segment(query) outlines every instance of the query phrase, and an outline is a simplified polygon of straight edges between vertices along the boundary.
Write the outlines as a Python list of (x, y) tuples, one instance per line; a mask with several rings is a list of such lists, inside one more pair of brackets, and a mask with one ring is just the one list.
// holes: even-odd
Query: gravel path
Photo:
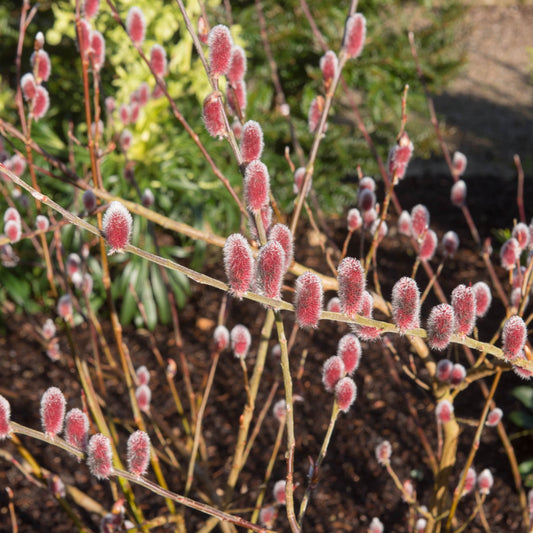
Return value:
[(435, 105), (440, 116), (444, 118), (448, 127), (447, 139), (451, 148), (458, 149), (467, 154), (469, 161), (468, 175), (497, 175), (507, 177), (517, 176), (512, 157), (516, 152), (520, 155), (527, 174), (533, 174), (533, 2), (529, 1), (502, 6), (503, 1), (495, 2), (473, 2), (466, 16), (464, 25), (467, 62), (464, 72), (442, 94), (435, 98)]

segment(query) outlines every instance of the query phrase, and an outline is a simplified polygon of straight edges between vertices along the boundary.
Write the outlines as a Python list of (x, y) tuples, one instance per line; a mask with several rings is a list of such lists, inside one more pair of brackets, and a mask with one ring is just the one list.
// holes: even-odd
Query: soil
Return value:
[[(417, 386), (402, 368), (412, 365), (407, 339), (391, 337), (398, 354), (391, 354), (383, 340), (364, 344), (363, 360), (355, 377), (359, 393), (354, 407), (338, 421), (305, 519), (305, 531), (324, 532), (365, 531), (373, 517), (379, 517), (387, 531), (412, 532), (408, 509), (384, 468), (376, 464), (374, 447), (385, 438), (392, 443), (392, 465), (401, 480), (412, 479), (419, 501), (428, 505), (433, 480), (417, 430), (424, 431), (433, 450), (438, 450), (433, 397)], [(469, 205), (482, 237), (494, 237), (493, 228), (510, 228), (517, 215), (515, 182), (501, 179), (498, 172), (478, 172), (487, 153), (491, 153), (490, 168), (509, 168), (508, 157), (517, 151), (531, 155), (531, 100), (513, 86), (515, 78), (499, 79), (507, 72), (525, 85), (531, 97), (527, 66), (523, 61), (524, 43), (518, 35), (533, 24), (532, 6), (510, 7), (473, 7), (468, 16), (472, 24), (470, 60), (465, 76), (436, 100), (437, 108), (457, 130), (448, 140), (469, 155), (468, 185)], [(81, 407), (81, 393), (65, 332), (59, 332), (63, 358), (52, 364), (32, 332), (48, 317), (4, 315), (5, 336), (0, 339), (0, 393), (10, 400), (14, 421), (39, 429), (39, 398), (50, 385), (61, 387), (71, 407)], [(349, 331), (345, 325), (323, 321), (315, 332), (299, 332), (291, 355), (292, 369), (296, 374), (302, 355), (307, 351), (304, 376), (294, 385), (302, 400), (295, 405), (296, 457), (295, 461), (296, 501), (300, 501), (307, 485), (308, 457), (317, 458), (328, 423), (332, 401), (321, 385), (321, 367), (326, 358), (335, 353), (339, 338)], [(450, 178), (438, 171), (438, 167), (425, 168), (421, 162), (396, 190), (405, 209), (424, 202), (432, 214), (431, 227), (440, 235), (453, 228), (461, 238), (460, 250), (443, 271), (440, 281), (447, 296), (457, 284), (489, 279), (460, 211), (448, 205)], [(215, 487), (224, 487), (245, 398), (241, 367), (229, 353), (222, 355), (204, 422), (208, 461), (203, 464)], [(495, 484), (483, 508), (492, 533), (525, 531), (516, 490), (503, 447), (494, 429), (485, 429), (475, 461), (476, 471), (491, 468)], [(13, 491), (19, 532), (67, 532), (77, 530), (50, 491), (21, 474), (16, 465), (4, 459), (0, 461), (0, 485)], [(196, 391), (202, 390), (210, 364), (211, 339), (222, 299), (220, 291), (193, 284), (191, 296), (179, 317), (188, 367)], [(147, 331), (127, 328), (123, 336), (135, 367), (145, 364), (151, 371), (152, 404), (174, 439), (184, 443), (184, 429), (173, 407), (163, 370), (156, 364)], [(109, 511), (115, 501), (109, 482), (99, 482), (88, 474), (87, 467), (61, 451), (25, 437), (22, 441), (42, 466), (81, 490)], [(247, 518), (261, 487), (278, 427), (269, 410), (238, 485), (231, 507)], [(411, 271), (414, 259), (404, 238), (396, 233), (394, 214), (389, 221), (391, 231), (379, 249), (379, 276), (384, 296), (389, 297), (394, 281)], [(123, 456), (128, 432), (118, 420), (133, 426), (125, 386), (106, 370), (108, 392), (104, 407), (117, 423)], [(252, 349), (246, 365), (251, 372), (265, 311), (250, 302), (230, 300), (228, 327), (243, 322), (253, 333)], [(279, 384), (274, 400), (284, 397), (279, 363), (274, 355), (269, 356), (256, 404), (262, 408), (273, 385)], [(456, 398), (455, 414), (465, 420), (478, 418), (484, 404), (477, 384)], [(317, 246), (306, 246), (312, 235), (302, 230), (295, 259), (329, 275)], [(513, 373), (506, 373), (494, 399), (506, 414), (520, 407), (509, 391), (521, 383)], [(479, 81), (492, 62), (502, 64), (503, 73), (485, 77), (511, 91), (508, 100), (485, 94)], [(165, 513), (163, 500), (135, 486), (134, 492), (147, 519)], [(503, 307), (495, 300), (491, 312), (478, 325), (480, 339), (488, 340), (504, 315)], [(463, 424), (453, 486), (470, 450), (475, 427)], [(154, 338), (164, 358), (177, 358), (176, 346), (170, 329), (158, 327)], [(169, 487), (179, 493), (183, 490), (187, 462), (179, 455), (180, 469), (162, 465)], [(99, 515), (74, 504), (70, 494), (67, 499), (90, 530), (98, 531)], [(0, 491), (0, 531), (11, 531), (7, 492)], [(272, 503), (272, 483), (285, 475), (284, 454), (278, 453), (265, 502)], [(83, 347), (91, 345), (86, 323), (74, 329), (74, 342), (85, 356)], [(514, 440), (519, 462), (530, 458), (531, 437)], [(460, 524), (471, 514), (476, 502), (470, 495), (460, 502), (458, 514)], [(206, 517), (187, 509), (184, 516), (189, 530), (199, 530)], [(330, 220), (333, 238), (340, 248), (345, 237), (344, 220)], [(221, 277), (220, 252), (213, 250), (206, 272)], [(510, 51), (515, 38), (522, 44), (504, 58), (491, 53), (490, 35), (500, 39), (491, 47)], [(462, 351), (452, 347), (444, 356), (467, 365)], [(183, 375), (178, 372), (175, 382), (187, 409)], [(282, 511), (274, 525), (277, 531), (290, 531)], [(0, 447), (23, 462), (12, 441)], [(479, 142), (479, 132), (490, 131), (491, 148)], [(348, 255), (359, 256), (359, 240), (354, 236)], [(522, 134), (518, 139), (506, 134), (516, 121)], [(478, 517), (466, 531), (486, 531)], [(206, 488), (198, 483), (191, 495), (200, 500)], [(436, 300), (430, 296), (421, 313), (424, 318)], [(292, 316), (284, 316), (287, 334), (293, 329)], [(420, 269), (416, 279), (423, 288), (428, 280)], [(510, 434), (518, 430), (505, 416), (505, 426)], [(526, 198), (533, 193), (533, 187), (526, 178)], [(106, 339), (112, 344), (113, 333), (104, 325)], [(497, 267), (497, 273), (508, 288), (505, 272)], [(417, 364), (420, 380), (428, 377)], [(171, 531), (170, 526), (161, 526), (153, 531)], [(510, 121), (502, 128), (501, 115)], [(435, 269), (441, 256), (431, 262)], [(520, 55), (520, 66), (512, 61)], [(476, 62), (486, 60), (485, 69)]]

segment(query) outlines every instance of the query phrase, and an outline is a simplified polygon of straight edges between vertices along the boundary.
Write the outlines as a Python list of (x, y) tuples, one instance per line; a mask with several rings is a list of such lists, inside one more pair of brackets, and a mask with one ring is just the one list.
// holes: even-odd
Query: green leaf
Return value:
[(30, 291), (30, 284), (26, 280), (21, 277), (17, 277), (9, 271), (4, 270), (2, 274), (2, 283), (10, 296), (17, 304), (24, 308), (26, 303), (29, 299)]
[(525, 429), (533, 429), (533, 415), (524, 411), (514, 411), (509, 414), (509, 419), (516, 425)]
[(524, 476), (529, 474), (533, 474), (533, 459), (529, 459), (519, 464), (519, 472)]
[(146, 325), (148, 329), (153, 330), (157, 323), (157, 309), (152, 290), (150, 285), (147, 282), (143, 287), (141, 300), (144, 306), (145, 311), (148, 323)]
[(527, 386), (517, 386), (512, 391), (512, 395), (520, 401), (521, 401), (524, 406), (533, 411), (533, 387)]
[(130, 283), (134, 288), (139, 298), (141, 297), (142, 288), (147, 284), (148, 274), (148, 266), (146, 261), (141, 261), (135, 264), (135, 268), (132, 271), (131, 276), (127, 280), (128, 282), (123, 293), (123, 298), (120, 316), (121, 324), (129, 324), (138, 311), (137, 304), (129, 288)]
[(170, 321), (170, 306), (166, 289), (158, 265), (152, 264), (150, 268), (151, 277), (150, 276), (154, 298), (157, 304), (157, 309), (160, 320), (163, 324), (168, 324)]

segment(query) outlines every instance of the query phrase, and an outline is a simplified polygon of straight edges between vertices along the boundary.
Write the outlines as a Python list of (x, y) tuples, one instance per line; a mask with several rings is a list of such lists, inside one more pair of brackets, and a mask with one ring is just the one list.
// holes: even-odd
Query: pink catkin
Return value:
[(97, 15), (99, 8), (99, 4), (100, 0), (85, 0), (83, 4), (83, 12), (85, 17), (89, 19), (94, 17)]
[(343, 49), (349, 58), (357, 58), (361, 53), (363, 49), (366, 36), (366, 19), (361, 13), (355, 13), (346, 20), (345, 33), (343, 45)]
[(353, 208), (348, 211), (347, 218), (347, 227), (348, 231), (352, 232), (357, 230), (362, 227), (362, 218), (360, 213), (357, 208)]
[(17, 242), (21, 239), (22, 233), (21, 223), (13, 220), (8, 220), (4, 226), (4, 232), (13, 244)]
[(382, 522), (377, 517), (373, 517), (369, 525), (368, 532), (369, 533), (383, 533), (384, 531), (384, 526)]
[(367, 189), (359, 189), (358, 200), (358, 205), (361, 211), (365, 212), (375, 208), (376, 198), (374, 191), (370, 189), (366, 188)]
[(420, 300), (418, 286), (412, 278), (404, 277), (397, 281), (393, 288), (392, 295), (392, 312), (394, 321), (401, 333), (411, 329), (419, 327)]
[(49, 228), (49, 220), (46, 216), (42, 215), (37, 215), (35, 222), (36, 228), (40, 231), (47, 231)]
[(310, 105), (308, 115), (308, 127), (310, 133), (315, 133), (320, 121), (321, 116), (324, 109), (325, 102), (323, 97), (320, 95), (313, 99)]
[(203, 44), (207, 44), (209, 35), (208, 28), (207, 24), (203, 16), (200, 16), (198, 20), (197, 26), (197, 30), (198, 36), (200, 40)]
[(428, 210), (423, 204), (418, 204), (414, 206), (411, 212), (411, 233), (414, 237), (418, 239), (422, 237), (428, 229), (430, 220), (430, 215)]
[(227, 101), (231, 109), (234, 114), (238, 114), (238, 109), (243, 115), (247, 105), (247, 90), (245, 80), (241, 80), (232, 85), (228, 85), (227, 90)]
[(143, 43), (145, 37), (146, 27), (146, 23), (145, 19), (144, 14), (140, 8), (136, 6), (132, 6), (127, 15), (126, 22), (126, 26), (127, 32), (131, 39), (135, 44), (140, 45)]
[[(367, 326), (351, 325), (352, 330), (361, 340), (369, 341), (376, 340), (380, 336), (381, 332), (380, 328), (371, 326)], [(374, 301), (373, 297), (369, 291), (364, 291), (363, 296), (363, 304), (360, 313), (361, 316), (368, 318), (372, 318)]]
[(122, 124), (126, 126), (127, 125), (131, 122), (131, 113), (129, 105), (125, 104), (121, 104), (118, 111), (119, 111), (119, 117)]
[(91, 474), (100, 479), (107, 479), (113, 473), (111, 444), (109, 438), (102, 434), (99, 433), (92, 436), (87, 447), (87, 461)]
[(276, 241), (280, 243), (284, 251), (284, 272), (287, 272), (291, 265), (293, 260), (293, 240), (292, 233), (289, 227), (283, 224), (276, 224), (269, 230), (268, 235), (268, 239)]
[(117, 201), (111, 202), (104, 215), (102, 223), (103, 232), (107, 242), (111, 248), (110, 253), (122, 252), (124, 248), (128, 245), (131, 237), (132, 227), (132, 216), (124, 205)]
[(282, 400), (279, 400), (275, 403), (272, 411), (274, 416), (280, 423), (284, 423), (284, 422), (286, 418), (286, 402), (284, 399), (280, 399)]
[(353, 319), (360, 311), (363, 303), (363, 295), (365, 288), (366, 281), (364, 269), (358, 259), (347, 257), (341, 261), (338, 267), (338, 295), (341, 302), (341, 311)]
[(438, 239), (436, 233), (431, 229), (427, 231), (420, 245), (419, 254), (420, 260), (425, 261), (429, 261), (433, 258), (438, 243)]
[(217, 25), (210, 30), (208, 39), (210, 74), (216, 78), (227, 73), (230, 65), (232, 55), (233, 41), (229, 29), (224, 25)]
[(463, 175), (466, 169), (467, 164), (467, 160), (466, 156), (462, 153), (458, 151), (456, 151), (453, 156), (453, 160), (452, 162), (454, 173), (458, 176)]
[(208, 132), (212, 137), (219, 138), (227, 135), (227, 129), (225, 124), (223, 107), (219, 92), (216, 91), (209, 94), (204, 101), (203, 106), (203, 118), (204, 124)]
[(132, 138), (132, 134), (130, 130), (126, 128), (122, 131), (122, 132), (119, 138), (120, 149), (121, 148), (123, 152), (127, 152), (131, 146)]
[(414, 149), (413, 145), (406, 132), (404, 132), (395, 146), (390, 151), (388, 159), (388, 169), (390, 177), (396, 182), (402, 180), (404, 177)]
[(231, 52), (231, 57), (229, 66), (227, 71), (226, 76), (228, 80), (231, 84), (235, 84), (243, 80), (247, 69), (247, 62), (245, 53), (242, 47), (237, 45), (233, 45)]
[(12, 221), (16, 222), (20, 224), (21, 222), (21, 217), (17, 209), (13, 207), (8, 207), (5, 212), (3, 218), (4, 223), (9, 222), (7, 221)]
[(459, 238), (456, 232), (450, 230), (444, 234), (442, 240), (442, 244), (443, 252), (445, 257), (453, 257), (457, 250), (459, 246)]
[(502, 246), (500, 251), (500, 255), (501, 263), (502, 267), (507, 270), (512, 270), (516, 265), (519, 259), (521, 250), (518, 240), (516, 238), (512, 237), (505, 242)]
[[(260, 209), (260, 215), (262, 222), (264, 228), (267, 235), (268, 235), (272, 221), (273, 212), (272, 208), (268, 204)], [(253, 239), (258, 240), (259, 236), (257, 228), (254, 214), (249, 209), (249, 222), (250, 234)]]
[(35, 79), (32, 73), (27, 73), (22, 76), (20, 83), (24, 98), (27, 101), (31, 101), (35, 97), (36, 91), (36, 84)]
[(37, 120), (41, 119), (47, 112), (50, 104), (48, 92), (43, 86), (40, 85), (36, 87), (35, 96), (33, 100), (32, 114), (34, 119)]
[(138, 121), (139, 116), (140, 112), (140, 104), (136, 101), (132, 101), (130, 104), (130, 122), (134, 124)]
[(146, 366), (142, 365), (143, 366), (138, 367), (136, 371), (136, 373), (137, 381), (138, 385), (148, 385), (150, 381), (150, 373)]
[(213, 335), (216, 350), (220, 352), (228, 348), (230, 343), (230, 336), (229, 331), (226, 326), (222, 325), (218, 325), (215, 329)]
[(254, 160), (246, 167), (244, 179), (244, 189), (247, 206), (252, 212), (256, 213), (260, 211), (264, 206), (268, 205), (270, 188), (270, 179), (267, 167), (260, 160)]
[(89, 421), (86, 414), (78, 408), (74, 408), (68, 412), (65, 418), (65, 424), (64, 437), (67, 443), (85, 452), (88, 440), (89, 426)]
[(10, 161), (12, 166), (12, 169), (13, 173), (20, 177), (24, 172), (26, 168), (26, 163), (25, 159), (17, 154), (15, 154), (11, 157)]
[(478, 489), (481, 495), (488, 495), (493, 485), (494, 481), (493, 477), (489, 469), (484, 469), (479, 475), (477, 479), (477, 483)]
[[(511, 305), (516, 308), (519, 308), (520, 304), (522, 300), (522, 294), (521, 287), (520, 289), (519, 287), (512, 290), (511, 295), (510, 302), (511, 300)], [(526, 301), (527, 303), (528, 299), (526, 296)]]
[[(513, 372), (519, 377), (524, 380), (530, 380), (533, 375), (533, 373), (530, 371), (524, 368), (519, 367), (515, 365), (513, 367)], [(524, 354), (522, 351), (519, 355), (520, 358), (524, 358)]]
[(339, 341), (337, 349), (337, 354), (343, 361), (346, 373), (351, 375), (356, 371), (359, 366), (362, 352), (361, 345), (358, 338), (352, 334), (346, 334)]
[(477, 477), (475, 470), (472, 467), (468, 469), (465, 479), (465, 482), (462, 494), (462, 496), (464, 496), (471, 492), (474, 488), (476, 483)]
[(79, 272), (81, 265), (81, 259), (79, 255), (75, 253), (72, 253), (67, 256), (66, 267), (68, 277), (72, 278), (75, 273)]
[(411, 217), (408, 211), (403, 210), (398, 219), (398, 231), (402, 234), (407, 236), (411, 236)]
[(231, 128), (237, 140), (240, 140), (242, 136), (242, 125), (238, 120), (234, 120), (231, 125)]
[(438, 362), (436, 369), (436, 377), (439, 381), (446, 382), (450, 380), (454, 364), (450, 360), (446, 359), (443, 359)]
[(144, 107), (147, 103), (149, 99), (150, 93), (150, 88), (147, 82), (143, 81), (139, 86), (137, 90), (138, 92), (139, 100), (139, 104)]
[(9, 435), (11, 431), (10, 420), (11, 414), (11, 410), (10, 405), (8, 401), (4, 396), (0, 395), (0, 440), (6, 439)]
[(47, 82), (50, 76), (51, 72), (51, 62), (48, 53), (43, 50), (38, 50), (32, 54), (31, 59), (31, 64), (34, 69), (34, 74), (37, 82), (39, 85), (42, 81)]
[(278, 512), (275, 506), (269, 506), (262, 509), (259, 514), (259, 521), (263, 526), (271, 529), (272, 528), (277, 517)]
[(142, 195), (141, 200), (143, 206), (147, 208), (149, 208), (154, 205), (155, 199), (153, 192), (149, 189), (150, 188), (145, 188)]
[(439, 401), (436, 407), (436, 411), (435, 411), (438, 422), (444, 424), (449, 422), (453, 419), (454, 413), (454, 408), (452, 403), (449, 400), (445, 399), (440, 401)]
[(57, 312), (60, 317), (67, 321), (71, 320), (73, 313), (72, 299), (69, 294), (65, 294), (59, 298), (57, 305)]
[(431, 348), (437, 350), (443, 350), (449, 345), (454, 329), (455, 315), (453, 307), (448, 304), (440, 304), (432, 308), (428, 319), (427, 328), (427, 337)]
[(145, 474), (150, 460), (150, 450), (151, 448), (149, 435), (142, 430), (137, 430), (128, 438), (127, 447), (127, 459), (129, 472), (137, 476), (141, 476)]
[(165, 50), (162, 46), (158, 44), (154, 44), (151, 49), (150, 54), (150, 65), (156, 76), (163, 77), (167, 74), (167, 55)]
[(53, 436), (58, 434), (62, 431), (65, 414), (66, 401), (63, 394), (59, 388), (55, 387), (50, 387), (43, 395), (41, 399), (40, 411), (41, 421), (43, 428), (48, 435)]
[(90, 21), (86, 19), (81, 19), (80, 32), (79, 38), (80, 40), (80, 47), (83, 51), (86, 58), (88, 54), (90, 49), (90, 36), (92, 31), (92, 27)]
[(465, 285), (461, 284), (452, 291), (451, 300), (455, 315), (455, 332), (459, 335), (464, 337), (470, 334), (474, 328), (476, 316), (476, 298), (472, 287), (466, 287)]
[(472, 288), (474, 292), (476, 303), (476, 317), (483, 317), (487, 312), (491, 304), (492, 300), (492, 295), (489, 287), (484, 281), (480, 281), (475, 283)]
[(341, 313), (341, 306), (340, 299), (337, 297), (332, 297), (328, 302), (327, 307), (327, 311), (331, 312), (340, 313)]
[(366, 176), (362, 178), (361, 178), (359, 182), (359, 190), (368, 189), (374, 192), (375, 192), (376, 186), (375, 180), (372, 177)]
[(339, 409), (343, 412), (347, 412), (356, 399), (357, 391), (356, 385), (351, 377), (342, 377), (337, 383), (335, 387), (335, 396)]
[(139, 385), (135, 392), (136, 399), (140, 410), (146, 413), (150, 413), (151, 391), (148, 385)]
[(523, 349), (526, 341), (527, 334), (527, 330), (525, 322), (521, 317), (514, 315), (507, 320), (504, 325), (502, 335), (502, 347), (505, 357), (511, 360), (518, 356)]
[[(305, 177), (306, 171), (305, 167), (298, 167), (294, 173), (294, 179), (293, 190), (294, 194), (299, 194), (303, 185), (303, 181)], [(306, 188), (306, 196), (308, 195), (311, 189), (312, 185), (312, 176), (308, 180), (308, 184)]]
[(377, 460), (380, 465), (384, 466), (389, 463), (392, 452), (392, 448), (389, 441), (385, 440), (380, 443), (380, 444), (376, 446), (375, 451), (375, 455)]
[(275, 500), (278, 505), (286, 505), (286, 480), (280, 480), (275, 483), (273, 490), (273, 495)]
[(463, 180), (459, 180), (455, 182), (451, 189), (450, 195), (450, 199), (452, 204), (457, 207), (461, 207), (465, 205), (466, 201), (467, 193), (467, 186)]
[(377, 232), (377, 242), (380, 243), (387, 234), (388, 232), (388, 226), (386, 222), (384, 221), (380, 221), (380, 219), (376, 219), (372, 224), (371, 229), (370, 227), (370, 232), (373, 236)]
[(227, 239), (224, 246), (223, 253), (225, 270), (231, 290), (232, 294), (241, 299), (248, 289), (253, 278), (254, 268), (252, 251), (245, 237), (240, 234), (232, 234)]
[(322, 72), (324, 82), (325, 86), (329, 88), (332, 81), (335, 77), (338, 69), (338, 60), (336, 54), (331, 50), (329, 50), (321, 57), (319, 65)]
[(42, 335), (45, 340), (49, 340), (51, 339), (55, 336), (56, 332), (56, 327), (54, 323), (51, 319), (47, 319), (43, 325), (42, 330)]
[(244, 124), (242, 132), (241, 143), (240, 148), (243, 161), (247, 163), (254, 160), (260, 159), (262, 154), (264, 145), (263, 140), (263, 132), (259, 123), (255, 121), (251, 120)]
[(503, 416), (503, 411), (499, 408), (496, 407), (489, 412), (486, 419), (486, 426), (490, 427), (494, 427), (498, 425), (501, 420)]
[(302, 328), (316, 328), (318, 324), (323, 303), (323, 290), (320, 278), (315, 274), (311, 272), (306, 272), (297, 278), (295, 285), (295, 297), (294, 304), (297, 324)]
[(518, 242), (520, 250), (523, 251), (529, 244), (530, 240), (529, 227), (524, 223), (517, 223), (513, 229), (512, 233), (512, 237), (514, 237)]
[(453, 365), (448, 381), (452, 386), (456, 387), (462, 384), (466, 377), (466, 370), (464, 366), (459, 363)]
[(100, 71), (105, 61), (105, 40), (103, 36), (99, 31), (93, 30), (90, 35), (91, 50), (93, 51), (92, 56), (92, 65), (95, 71)]
[(232, 349), (235, 357), (245, 359), (248, 353), (251, 343), (251, 336), (249, 331), (247, 327), (241, 324), (237, 324), (232, 330), (230, 336)]
[(322, 373), (322, 381), (325, 388), (327, 392), (333, 392), (335, 387), (337, 383), (345, 374), (345, 370), (344, 363), (339, 356), (332, 356), (326, 360), (323, 366)]
[(258, 292), (267, 297), (274, 299), (281, 299), (281, 285), (284, 272), (283, 268), (285, 257), (284, 250), (279, 242), (270, 240), (261, 248), (257, 257), (256, 270), (256, 280)]
[(89, 190), (85, 191), (82, 197), (82, 202), (86, 211), (90, 214), (96, 208), (97, 204), (97, 202), (96, 197), (93, 191)]
[(414, 500), (415, 490), (414, 485), (412, 480), (408, 479), (402, 484), (403, 491), (402, 498), (403, 501), (407, 502), (411, 502)]

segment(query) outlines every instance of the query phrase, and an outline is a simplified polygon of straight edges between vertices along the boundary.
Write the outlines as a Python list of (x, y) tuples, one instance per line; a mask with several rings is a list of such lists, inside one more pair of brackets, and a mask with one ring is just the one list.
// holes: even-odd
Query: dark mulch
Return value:
[[(392, 465), (401, 480), (413, 479), (420, 503), (429, 504), (433, 480), (417, 432), (422, 430), (435, 451), (437, 444), (434, 404), (431, 394), (418, 388), (401, 369), (410, 362), (410, 348), (406, 339), (391, 336), (398, 353), (396, 359), (381, 340), (364, 346), (364, 358), (356, 376), (358, 399), (349, 413), (340, 415), (305, 521), (306, 532), (364, 531), (374, 515), (382, 520), (387, 531), (408, 532), (408, 509), (386, 472), (374, 459), (374, 448), (382, 439), (389, 439), (393, 448)], [(5, 336), (0, 339), (0, 392), (11, 402), (14, 421), (39, 428), (39, 399), (44, 390), (53, 384), (63, 389), (70, 407), (81, 407), (79, 382), (71, 361), (66, 336), (61, 334), (61, 346), (67, 355), (57, 364), (49, 361), (39, 344), (29, 335), (34, 322), (54, 315), (52, 311), (40, 317), (4, 316)], [(308, 480), (309, 457), (316, 458), (328, 425), (332, 398), (321, 385), (321, 367), (326, 358), (335, 353), (338, 339), (349, 331), (346, 325), (323, 321), (317, 331), (299, 333), (291, 356), (295, 373), (305, 349), (307, 353), (304, 377), (294, 386), (303, 399), (295, 407), (297, 443), (295, 465), (296, 501), (300, 501)], [(409, 179), (397, 187), (401, 202), (407, 208), (424, 201), (432, 213), (432, 226), (440, 236), (449, 229), (455, 229), (461, 236), (461, 250), (442, 272), (441, 283), (446, 295), (458, 284), (489, 280), (459, 211), (449, 207), (449, 179), (437, 177)], [(221, 359), (204, 423), (208, 457), (206, 468), (215, 489), (225, 486), (245, 396), (240, 365), (228, 352)], [(475, 463), (477, 472), (490, 467), (496, 481), (484, 508), (492, 532), (523, 531), (519, 504), (507, 459), (495, 429), (485, 429)], [(212, 289), (193, 284), (191, 297), (180, 315), (185, 351), (195, 390), (201, 390), (210, 364), (210, 341), (223, 295)], [(46, 531), (63, 532), (76, 530), (50, 493), (23, 476), (15, 466), (4, 460), (0, 461), (0, 485), (12, 488), (20, 532)], [(483, 237), (490, 235), (490, 228), (510, 227), (516, 214), (514, 185), (479, 178), (469, 180), (471, 205)], [(41, 465), (110, 509), (114, 501), (109, 482), (99, 482), (89, 475), (87, 467), (55, 448), (22, 437), (22, 441)], [(184, 441), (184, 431), (167, 389), (165, 377), (152, 354), (147, 333), (127, 328), (124, 336), (135, 367), (145, 363), (152, 372), (153, 406), (175, 438)], [(232, 507), (249, 510), (261, 488), (278, 426), (269, 412), (239, 482)], [(414, 257), (406, 241), (393, 230), (394, 216), (391, 220), (391, 233), (378, 253), (380, 283), (387, 299), (396, 279), (411, 272)], [(231, 301), (227, 327), (243, 322), (253, 333), (253, 344), (247, 367), (251, 370), (265, 312), (249, 301)], [(118, 423), (123, 455), (127, 434), (118, 420), (132, 423), (125, 385), (107, 373), (108, 396), (103, 407)], [(466, 419), (479, 417), (484, 402), (476, 383), (456, 400), (456, 416)], [(280, 365), (274, 356), (269, 356), (256, 405), (261, 409), (273, 384), (279, 383), (276, 400), (283, 397)], [(327, 274), (327, 266), (316, 249), (307, 246), (308, 234), (302, 230), (295, 258)], [(134, 491), (147, 519), (164, 512), (164, 500), (135, 486)], [(519, 407), (508, 392), (520, 382), (513, 374), (507, 373), (495, 397), (506, 413)], [(457, 467), (452, 479), (455, 484), (469, 451), (475, 428), (465, 424), (460, 437)], [(490, 315), (478, 324), (480, 338), (487, 341), (503, 316), (503, 308), (496, 302)], [(177, 358), (173, 335), (168, 328), (159, 327), (154, 334), (163, 357)], [(183, 490), (187, 462), (178, 455), (181, 471), (162, 465), (170, 488), (178, 493)], [(91, 359), (88, 330), (84, 323), (75, 329), (74, 337), (82, 357)], [(272, 482), (285, 476), (284, 453), (279, 452), (265, 501), (272, 502)], [(10, 531), (6, 492), (0, 492), (1, 531)], [(90, 530), (98, 531), (98, 516), (74, 507)], [(222, 279), (219, 252), (214, 250), (206, 270)], [(343, 219), (330, 221), (337, 244), (341, 247), (345, 234)], [(205, 517), (186, 509), (185, 520), (192, 530), (198, 530)], [(475, 501), (471, 495), (461, 502), (458, 514), (461, 521), (472, 511)], [(518, 460), (527, 459), (531, 441), (524, 439), (516, 440)], [(446, 356), (466, 364), (463, 353), (454, 346)], [(179, 371), (175, 382), (186, 406), (187, 402), (183, 379)], [(275, 526), (280, 531), (290, 530), (282, 512)], [(1, 447), (21, 460), (13, 443), (6, 442)], [(284, 315), (287, 336), (293, 328), (292, 316)], [(359, 242), (355, 237), (349, 253), (358, 256)], [(206, 487), (199, 484), (192, 497), (200, 499)], [(422, 287), (428, 282), (422, 269), (416, 277)], [(430, 297), (421, 314), (425, 317), (435, 301)], [(467, 531), (483, 531), (478, 519)], [(420, 379), (427, 380), (426, 372), (418, 366)], [(409, 414), (408, 404), (416, 410), (416, 419)], [(106, 338), (112, 343), (112, 332), (106, 327)], [(517, 430), (507, 419), (508, 432)]]

